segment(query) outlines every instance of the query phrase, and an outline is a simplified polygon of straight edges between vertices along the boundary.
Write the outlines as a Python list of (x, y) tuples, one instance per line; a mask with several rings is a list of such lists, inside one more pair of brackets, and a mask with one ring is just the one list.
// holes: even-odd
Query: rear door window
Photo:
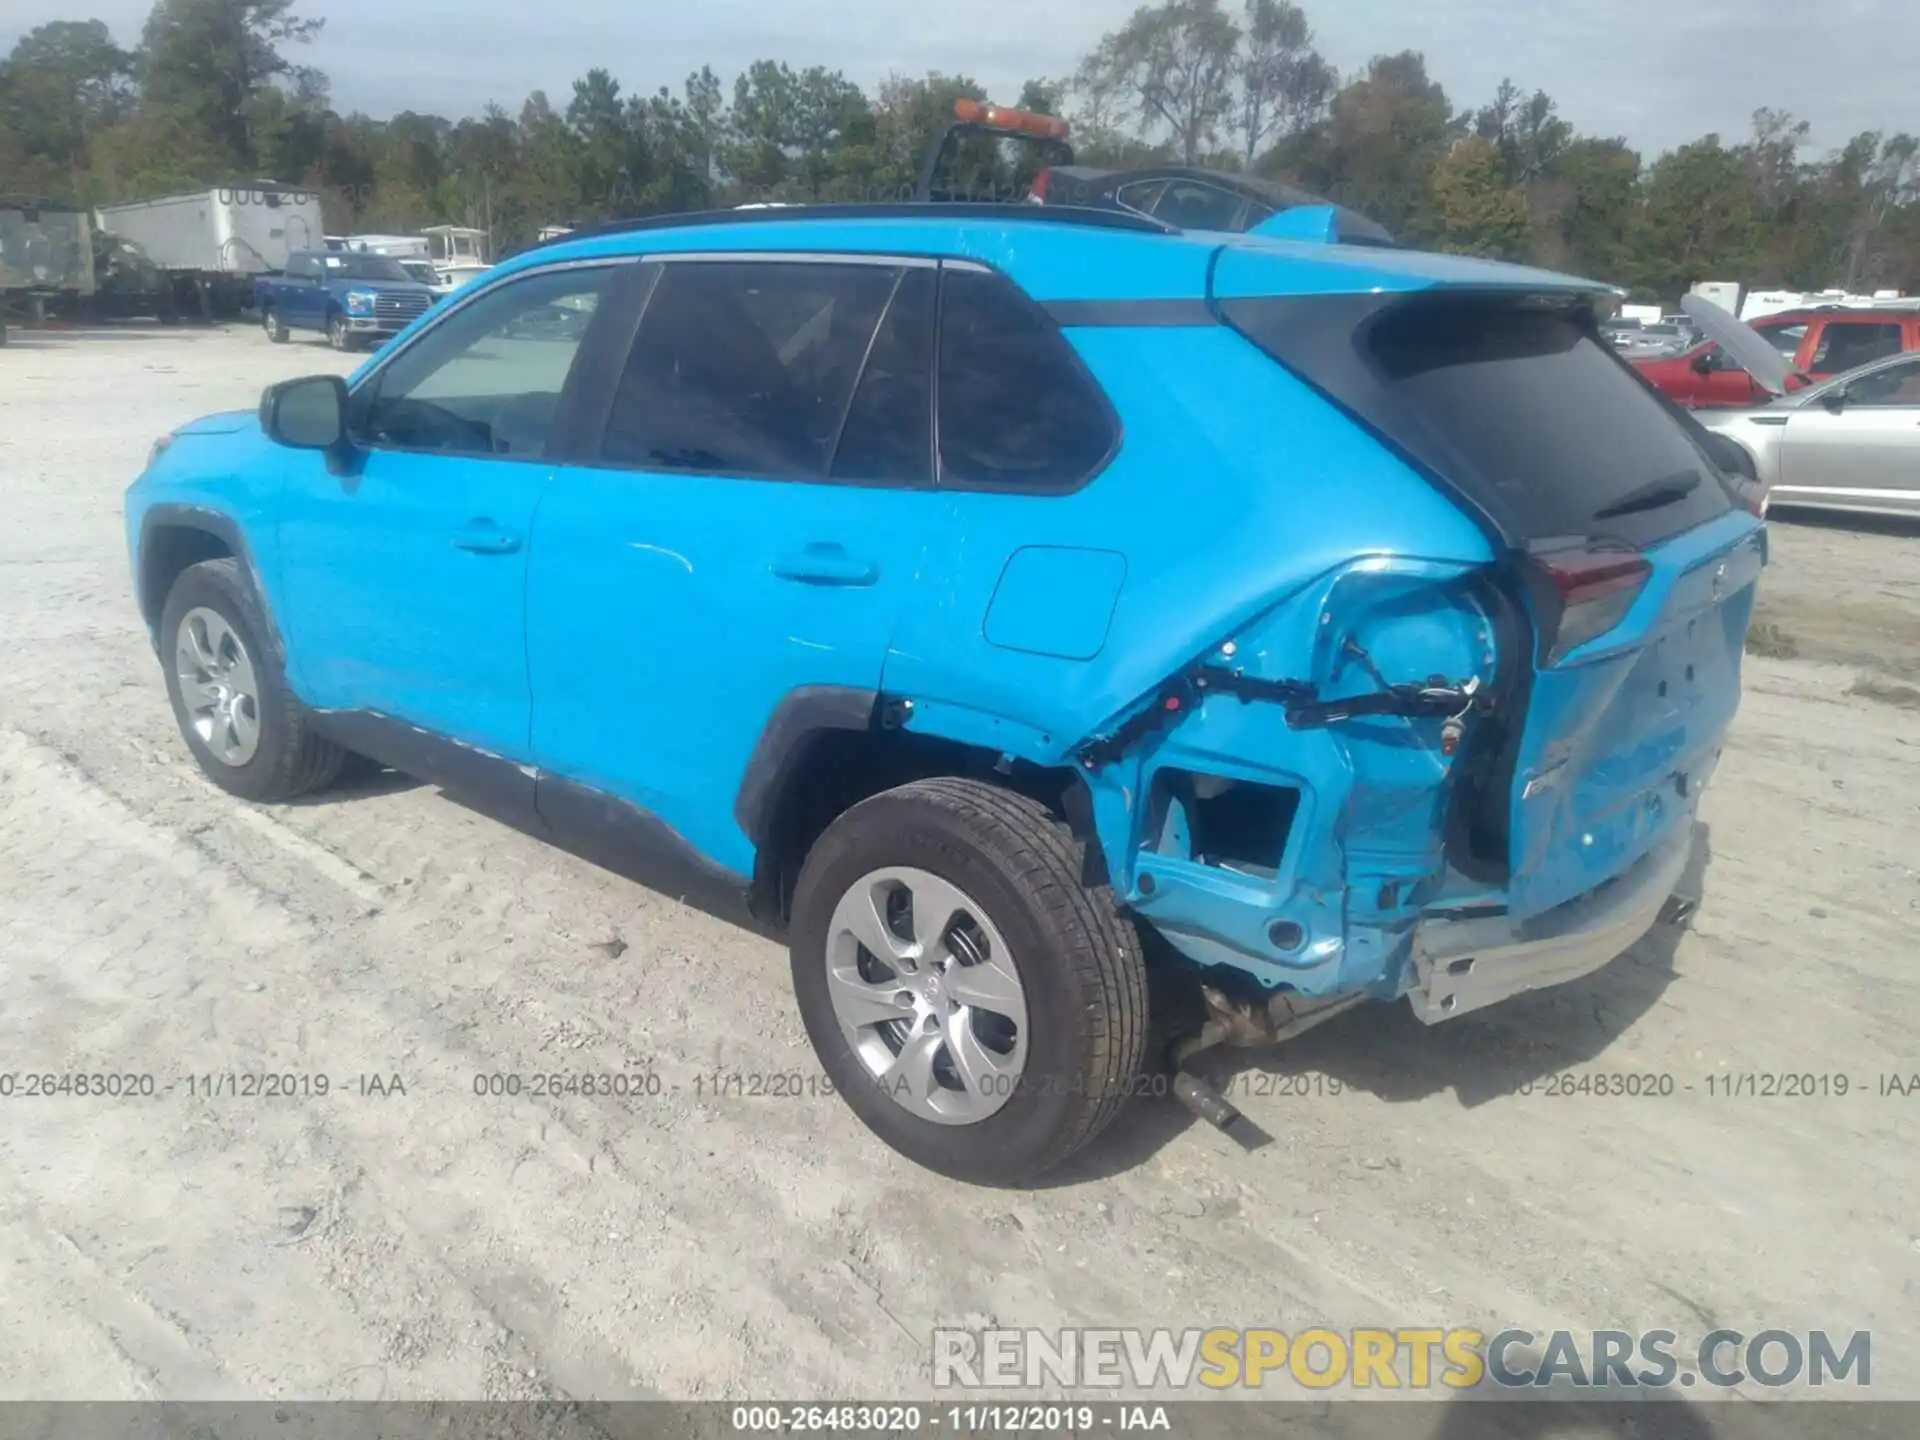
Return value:
[(1163, 179), (1135, 182), (1119, 187), (1115, 193), (1116, 200), (1122, 205), (1150, 216), (1154, 207), (1167, 183)]
[(930, 267), (914, 267), (902, 272), (870, 351), (836, 448), (832, 469), (833, 478), (847, 482), (911, 486), (931, 483), (933, 471), (933, 369), (937, 295), (936, 271)]
[(1845, 399), (1847, 405), (1880, 408), (1911, 408), (1920, 405), (1920, 355), (1912, 360), (1887, 366), (1846, 384)]
[(990, 272), (950, 268), (943, 272), (940, 316), (938, 402), (940, 481), (943, 485), (1048, 493), (1076, 489), (1104, 464), (1118, 442), (1118, 424), (1105, 397), (1051, 319), (1009, 280)]
[(613, 400), (602, 444), (602, 458), (618, 464), (785, 479), (824, 479), (883, 312), (902, 274), (895, 266), (853, 263), (745, 260), (667, 262), (650, 296)]
[(1837, 374), (1901, 352), (1901, 326), (1897, 323), (1829, 320), (1825, 325), (1811, 363), (1813, 372)]
[(1220, 187), (1183, 180), (1170, 182), (1152, 212), (1154, 217), (1183, 230), (1229, 231), (1235, 229), (1235, 221), (1244, 209), (1241, 197)]
[(1357, 295), (1231, 300), (1222, 309), (1237, 329), (1403, 451), (1484, 513), (1499, 531), (1517, 542), (1562, 537), (1606, 537), (1634, 546), (1652, 543), (1725, 513), (1732, 501), (1709, 458), (1686, 428), (1578, 311), (1486, 295), (1396, 297)]

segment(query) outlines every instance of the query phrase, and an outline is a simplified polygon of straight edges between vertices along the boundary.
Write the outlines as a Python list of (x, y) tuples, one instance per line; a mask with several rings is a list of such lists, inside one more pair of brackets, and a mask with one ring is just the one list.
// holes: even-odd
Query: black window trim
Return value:
[[(916, 252), (767, 249), (656, 251), (564, 262), (516, 273), (510, 280), (572, 268), (612, 265), (628, 266), (634, 279), (610, 281), (563, 393), (554, 431), (563, 442), (557, 447), (552, 437), (539, 463), (628, 473), (697, 476), (759, 483), (804, 484), (902, 491), (944, 489), (958, 492), (1058, 498), (1080, 492), (1106, 472), (1125, 446), (1124, 418), (1051, 311), (998, 267), (969, 258)], [(765, 263), (862, 264), (898, 269), (933, 269), (938, 271), (931, 364), (930, 480), (913, 484), (835, 476), (832, 471), (846, 419), (844, 414), (823, 476), (772, 476), (702, 468), (636, 464), (605, 457), (603, 450), (619, 376), (665, 267), (673, 263)], [(1074, 366), (1091, 389), (1108, 420), (1111, 442), (1099, 461), (1072, 484), (1011, 486), (970, 483), (945, 476), (940, 457), (940, 350), (945, 297), (944, 274), (949, 270), (989, 274), (1006, 284), (1058, 334)], [(902, 274), (882, 309), (847, 404), (857, 397), (880, 328), (904, 284)], [(385, 355), (360, 383), (367, 384), (393, 357)], [(479, 298), (465, 295), (447, 314)], [(579, 363), (592, 349), (594, 364)], [(637, 295), (624, 292), (635, 285), (645, 286)]]
[[(933, 386), (935, 469), (935, 488), (956, 492), (1042, 497), (1059, 497), (1079, 493), (1105, 473), (1124, 448), (1124, 418), (1045, 302), (1038, 301), (1001, 269), (973, 259), (943, 260), (934, 339)], [(1058, 336), (1071, 362), (1096, 397), (1107, 420), (1111, 439), (1106, 452), (1077, 480), (1067, 485), (1007, 485), (972, 483), (947, 476), (940, 441), (941, 419), (941, 360), (946, 300), (945, 272), (951, 271), (991, 274), (1008, 286)]]
[[(349, 425), (355, 429), (361, 417), (356, 407), (372, 397), (385, 370), (457, 314), (496, 292), (538, 278), (575, 270), (606, 269), (614, 272), (601, 291), (602, 299), (619, 299), (622, 276), (633, 269), (633, 257), (623, 255), (570, 261), (524, 269), (479, 286), (436, 314), (403, 345), (378, 354), (368, 370), (354, 378), (347, 395)], [(584, 421), (576, 396), (586, 370), (581, 361), (595, 345), (596, 334), (614, 320), (617, 308), (598, 304), (564, 382), (546, 442), (539, 455), (497, 455), (369, 443), (362, 434), (354, 434), (354, 444), (365, 453), (446, 457), (452, 459), (552, 466), (578, 448), (578, 426)]]

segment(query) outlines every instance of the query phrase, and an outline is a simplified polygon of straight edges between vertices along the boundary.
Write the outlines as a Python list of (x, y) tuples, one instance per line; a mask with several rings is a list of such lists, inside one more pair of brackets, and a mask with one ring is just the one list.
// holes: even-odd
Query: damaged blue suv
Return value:
[(1717, 464), (1710, 438), (1641, 383), (1595, 328), (1603, 287), (1541, 271), (1348, 243), (1296, 209), (1245, 235), (1186, 232), (1125, 212), (942, 204), (748, 211), (630, 224), (527, 251), (420, 320), (356, 373), (277, 384), (254, 412), (210, 416), (163, 439), (126, 501), (136, 587), (186, 744), (214, 782), (246, 800), (280, 802), (324, 787), (356, 753), (432, 782), (644, 882), (787, 935), (799, 1009), (828, 1077), (871, 1130), (920, 1164), (972, 1181), (1020, 1182), (1089, 1141), (1167, 1054), (1149, 1050), (1148, 980), (1192, 1021), (1164, 1032), (1182, 1098), (1221, 1124), (1234, 1113), (1180, 1063), (1201, 1045), (1279, 1040), (1363, 1000), (1405, 1001), (1432, 1022), (1595, 970), (1678, 909), (1698, 802), (1738, 703), (1740, 659), (1766, 545), (1759, 498)]

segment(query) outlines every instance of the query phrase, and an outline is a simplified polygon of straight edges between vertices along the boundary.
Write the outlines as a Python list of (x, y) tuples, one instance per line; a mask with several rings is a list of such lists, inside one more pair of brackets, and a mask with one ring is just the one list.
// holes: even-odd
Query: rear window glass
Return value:
[(991, 273), (950, 270), (943, 277), (939, 348), (939, 440), (941, 484), (1050, 493), (1078, 488), (1102, 465), (1117, 440), (1116, 422), (1103, 396), (1049, 316), (1004, 278)]
[(1901, 327), (1899, 323), (1878, 323), (1829, 321), (1824, 329), (1811, 365), (1815, 373), (1839, 373), (1901, 352)]
[(1609, 537), (1634, 546), (1652, 543), (1724, 513), (1732, 502), (1711, 461), (1678, 419), (1580, 315), (1494, 297), (1424, 297), (1410, 302), (1389, 297), (1353, 296), (1231, 301), (1224, 308), (1234, 326), (1479, 507), (1499, 530), (1516, 542), (1562, 536)]

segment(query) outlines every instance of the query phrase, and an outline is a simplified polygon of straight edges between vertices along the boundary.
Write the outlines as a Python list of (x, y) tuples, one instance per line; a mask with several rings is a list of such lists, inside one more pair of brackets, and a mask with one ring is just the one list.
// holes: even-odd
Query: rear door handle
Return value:
[(519, 537), (499, 529), (491, 520), (474, 520), (454, 535), (452, 543), (456, 548), (476, 554), (489, 555), (511, 554), (519, 550), (521, 542)]
[(842, 586), (864, 586), (873, 584), (878, 578), (878, 567), (870, 562), (850, 554), (840, 545), (828, 543), (815, 543), (802, 550), (777, 557), (770, 566), (776, 576), (801, 583)]

